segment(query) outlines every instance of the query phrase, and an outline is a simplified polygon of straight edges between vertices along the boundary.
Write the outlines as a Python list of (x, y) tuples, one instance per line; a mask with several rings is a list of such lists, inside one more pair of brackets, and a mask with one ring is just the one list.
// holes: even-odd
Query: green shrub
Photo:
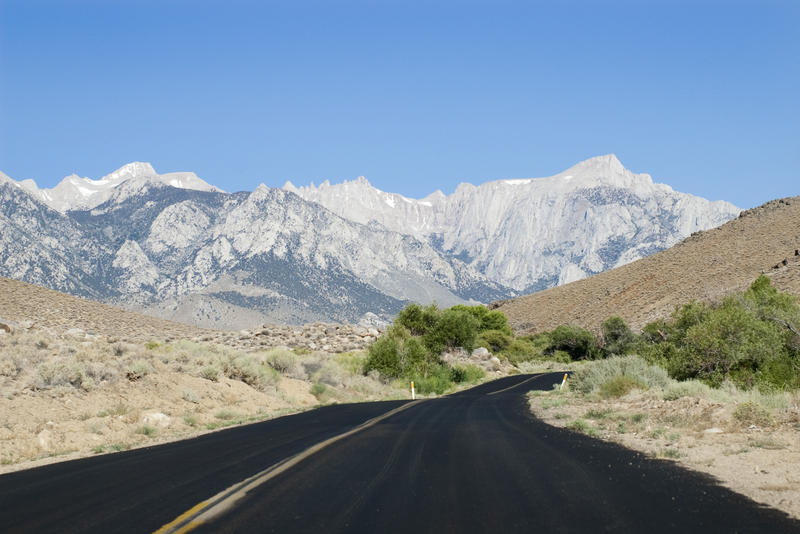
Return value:
[(424, 342), (433, 353), (439, 354), (446, 349), (452, 349), (460, 347), (469, 352), (473, 350), (480, 323), (470, 312), (451, 309), (443, 311), (432, 329), (423, 336)]
[(568, 353), (573, 360), (577, 360), (594, 359), (600, 356), (600, 351), (593, 335), (588, 331), (576, 325), (560, 325), (549, 334), (550, 344), (548, 351), (551, 353), (558, 350)]
[(400, 361), (400, 352), (401, 340), (392, 336), (384, 335), (371, 344), (368, 349), (368, 356), (364, 366), (364, 373), (366, 374), (373, 370), (379, 372), (382, 377), (389, 378), (398, 378), (402, 376), (402, 369)]
[(55, 362), (57, 363), (45, 363), (40, 365), (37, 370), (39, 380), (36, 386), (43, 388), (62, 386), (71, 386), (77, 388), (81, 387), (86, 377), (80, 364), (72, 363)]
[(726, 298), (720, 307), (707, 313), (702, 321), (690, 327), (686, 332), (682, 341), (683, 346), (667, 361), (667, 366), (673, 376), (678, 379), (699, 378), (717, 387), (726, 377), (730, 377), (738, 385), (745, 387), (754, 387), (757, 377), (754, 371), (766, 361), (776, 356), (785, 354), (784, 341), (776, 325), (759, 320), (748, 310), (731, 298)]
[(395, 324), (402, 326), (408, 330), (413, 336), (421, 336), (425, 334), (434, 327), (441, 313), (436, 304), (432, 304), (424, 308), (418, 304), (412, 303), (402, 310), (395, 319)]
[(601, 328), (604, 345), (603, 348), (607, 355), (621, 355), (630, 353), (634, 346), (636, 337), (622, 317), (616, 316), (612, 316), (607, 319), (601, 324)]
[(439, 355), (431, 352), (425, 344), (419, 338), (411, 337), (402, 342), (399, 353), (401, 371), (401, 375), (406, 377), (415, 376), (427, 377), (431, 373), (436, 371), (442, 365)]
[(451, 378), (454, 383), (474, 383), (481, 379), (486, 375), (482, 368), (472, 364), (467, 364), (465, 365), (455, 365), (451, 370)]
[(451, 379), (451, 372), (448, 366), (442, 365), (433, 370), (425, 377), (414, 377), (416, 391), (422, 394), (442, 394), (448, 390), (453, 386)]
[(346, 352), (344, 353), (340, 353), (335, 356), (336, 363), (346, 370), (350, 375), (355, 376), (364, 374), (366, 360), (366, 356), (360, 352)]
[(499, 353), (499, 355), (508, 359), (512, 364), (517, 365), (523, 362), (542, 356), (542, 354), (530, 340), (518, 338), (513, 340), (511, 344), (506, 349)]
[(745, 389), (756, 387), (766, 390), (794, 389), (800, 386), (800, 373), (796, 372), (796, 363), (800, 357), (800, 309), (795, 298), (772, 287), (767, 277), (759, 276), (745, 293), (729, 295), (718, 305), (710, 306), (693, 302), (676, 309), (668, 321), (657, 321), (646, 325), (637, 348), (644, 358), (667, 369), (672, 377), (680, 380), (699, 379), (715, 387), (728, 380)]
[(479, 347), (483, 347), (494, 353), (499, 353), (507, 348), (514, 342), (514, 338), (501, 330), (490, 329), (492, 330), (486, 330), (480, 333), (476, 340), (475, 345)]
[(324, 395), (327, 390), (327, 386), (323, 383), (319, 382), (315, 382), (310, 389), (310, 393), (315, 396), (319, 400)]
[(468, 313), (479, 321), (478, 331), (481, 332), (492, 330), (500, 331), (510, 337), (513, 337), (513, 333), (504, 314), (498, 310), (489, 310), (483, 305), (470, 306), (464, 305), (456, 305), (449, 310), (464, 312)]

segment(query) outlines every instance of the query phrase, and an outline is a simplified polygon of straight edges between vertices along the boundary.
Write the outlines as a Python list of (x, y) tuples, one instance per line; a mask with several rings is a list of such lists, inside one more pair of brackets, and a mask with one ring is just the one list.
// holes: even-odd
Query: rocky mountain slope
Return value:
[(460, 184), (453, 194), (446, 196), (439, 191), (419, 201), (375, 189), (363, 178), (344, 184), (298, 187), (288, 182), (283, 188), (328, 208), (341, 216), (363, 224), (376, 222), (390, 230), (411, 235), (429, 242), (443, 252), (457, 256), (495, 282), (526, 293), (570, 282), (632, 261), (669, 247), (694, 232), (718, 226), (736, 216), (740, 211), (728, 202), (714, 202), (672, 190), (668, 185), (654, 183), (649, 175), (631, 173), (613, 154), (589, 159), (549, 178), (492, 181), (480, 185)]
[(573, 323), (595, 330), (610, 315), (620, 315), (637, 328), (655, 319), (668, 316), (675, 307), (691, 300), (714, 301), (733, 291), (742, 291), (762, 273), (769, 275), (775, 286), (800, 296), (800, 196), (774, 201), (744, 212), (737, 218), (715, 229), (696, 233), (671, 248), (648, 257), (586, 279), (501, 303), (499, 309), (505, 313), (518, 333), (548, 330), (562, 324)]
[(449, 197), (437, 192), (420, 201), (378, 191), (363, 180), (332, 186), (274, 189), (261, 185), (254, 192), (226, 193), (190, 173), (159, 174), (147, 163), (132, 163), (98, 180), (69, 176), (52, 189), (40, 189), (32, 180), (17, 182), (0, 173), (0, 275), (202, 327), (239, 329), (267, 322), (298, 324), (317, 321), (378, 324), (389, 319), (409, 301), (450, 305), (467, 302), (489, 302), (567, 282), (622, 264), (667, 247), (696, 230), (715, 226), (739, 213), (732, 205), (685, 195), (625, 169), (614, 156), (595, 157), (551, 178), (495, 181), (479, 186), (463, 184)]
[(347, 322), (386, 320), (402, 308), (406, 301), (438, 302), (444, 305), (473, 301), (485, 302), (508, 295), (510, 291), (458, 260), (411, 236), (346, 220), (324, 208), (287, 192), (261, 186), (251, 193), (231, 193), (165, 184), (166, 176), (154, 176), (148, 167), (127, 166), (132, 176), (102, 193), (106, 200), (88, 209), (60, 212), (43, 203), (21, 185), (6, 177), (0, 184), (0, 275), (202, 326), (238, 329), (266, 322), (302, 323), (321, 320)]

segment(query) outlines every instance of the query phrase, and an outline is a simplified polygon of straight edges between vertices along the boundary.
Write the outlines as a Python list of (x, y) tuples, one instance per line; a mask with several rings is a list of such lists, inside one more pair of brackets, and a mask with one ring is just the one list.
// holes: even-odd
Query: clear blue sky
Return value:
[(800, 195), (800, 2), (796, 1), (492, 1), (266, 1), (0, 0), (0, 170), (16, 179), (32, 178), (49, 187), (69, 173), (97, 178), (132, 160), (150, 161), (159, 172), (189, 170), (227, 190), (251, 190), (261, 181), (271, 186), (351, 179), (363, 174), (378, 188), (420, 198), (438, 188), (450, 193), (459, 182), (552, 175), (587, 157), (614, 152), (630, 170), (647, 173), (679, 190), (748, 207), (779, 196)]

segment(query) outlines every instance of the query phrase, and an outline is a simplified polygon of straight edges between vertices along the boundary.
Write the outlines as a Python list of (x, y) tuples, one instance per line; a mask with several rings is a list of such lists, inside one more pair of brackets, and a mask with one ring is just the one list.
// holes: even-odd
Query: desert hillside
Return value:
[(38, 327), (59, 330), (78, 328), (88, 333), (130, 340), (161, 340), (175, 338), (192, 338), (202, 335), (204, 331), (189, 325), (130, 312), (35, 285), (7, 278), (0, 277), (0, 323), (3, 319), (13, 322), (33, 322)]
[(505, 313), (517, 333), (532, 333), (551, 329), (561, 324), (571, 323), (595, 330), (603, 320), (612, 315), (620, 315), (635, 328), (640, 328), (648, 322), (669, 315), (676, 306), (692, 300), (715, 301), (732, 291), (744, 290), (761, 272), (769, 275), (776, 287), (800, 296), (800, 196), (773, 201), (744, 212), (737, 218), (715, 229), (696, 233), (672, 248), (634, 262), (576, 282), (500, 303), (499, 309)]

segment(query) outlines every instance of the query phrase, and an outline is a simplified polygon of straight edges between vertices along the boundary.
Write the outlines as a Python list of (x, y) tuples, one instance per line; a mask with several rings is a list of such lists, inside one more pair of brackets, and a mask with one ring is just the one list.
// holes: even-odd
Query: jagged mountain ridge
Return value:
[(8, 177), (0, 183), (1, 210), (0, 274), (114, 304), (204, 326), (239, 328), (267, 321), (298, 323), (318, 320), (355, 322), (365, 316), (389, 319), (409, 300), (447, 304), (494, 299), (508, 294), (508, 289), (494, 283), (456, 259), (446, 256), (413, 237), (348, 221), (291, 193), (261, 186), (251, 193), (224, 193), (219, 191), (176, 188), (160, 180), (133, 178), (116, 185), (103, 203), (86, 210), (60, 212), (46, 205)]
[(73, 174), (64, 178), (54, 188), (39, 188), (33, 179), (28, 179), (18, 182), (19, 186), (43, 203), (62, 213), (69, 211), (91, 209), (105, 202), (113, 196), (119, 201), (122, 194), (134, 192), (139, 187), (150, 182), (159, 183), (182, 189), (222, 192), (221, 190), (207, 183), (191, 172), (176, 172), (159, 175), (148, 162), (132, 162), (97, 180)]
[[(388, 319), (408, 301), (446, 305), (469, 301), (487, 302), (562, 283), (658, 251), (699, 228), (713, 226), (739, 213), (735, 207), (675, 192), (643, 175), (630, 174), (613, 155), (589, 160), (549, 179), (501, 180), (476, 186), (462, 183), (451, 196), (437, 192), (419, 201), (376, 190), (364, 179), (333, 186), (274, 189), (261, 185), (254, 192), (226, 193), (189, 173), (157, 174), (149, 164), (131, 163), (99, 180), (66, 178), (53, 189), (38, 189), (32, 181), (17, 182), (0, 173), (0, 274), (167, 318), (218, 328), (239, 328), (263, 322), (357, 321), (366, 317)], [(96, 188), (89, 195), (74, 188), (88, 184)]]
[(666, 185), (654, 183), (649, 175), (631, 173), (613, 154), (588, 159), (550, 178), (502, 180), (477, 185), (461, 183), (450, 196), (437, 192), (418, 200), (377, 190), (364, 177), (343, 184), (297, 187), (288, 181), (283, 188), (320, 204), (348, 219), (364, 224), (375, 222), (391, 230), (412, 235), (433, 244), (437, 249), (460, 258), (490, 279), (524, 293), (528, 293), (580, 279), (632, 261), (669, 247), (694, 232), (715, 227), (738, 215), (739, 209), (727, 202), (714, 202), (676, 191)]

